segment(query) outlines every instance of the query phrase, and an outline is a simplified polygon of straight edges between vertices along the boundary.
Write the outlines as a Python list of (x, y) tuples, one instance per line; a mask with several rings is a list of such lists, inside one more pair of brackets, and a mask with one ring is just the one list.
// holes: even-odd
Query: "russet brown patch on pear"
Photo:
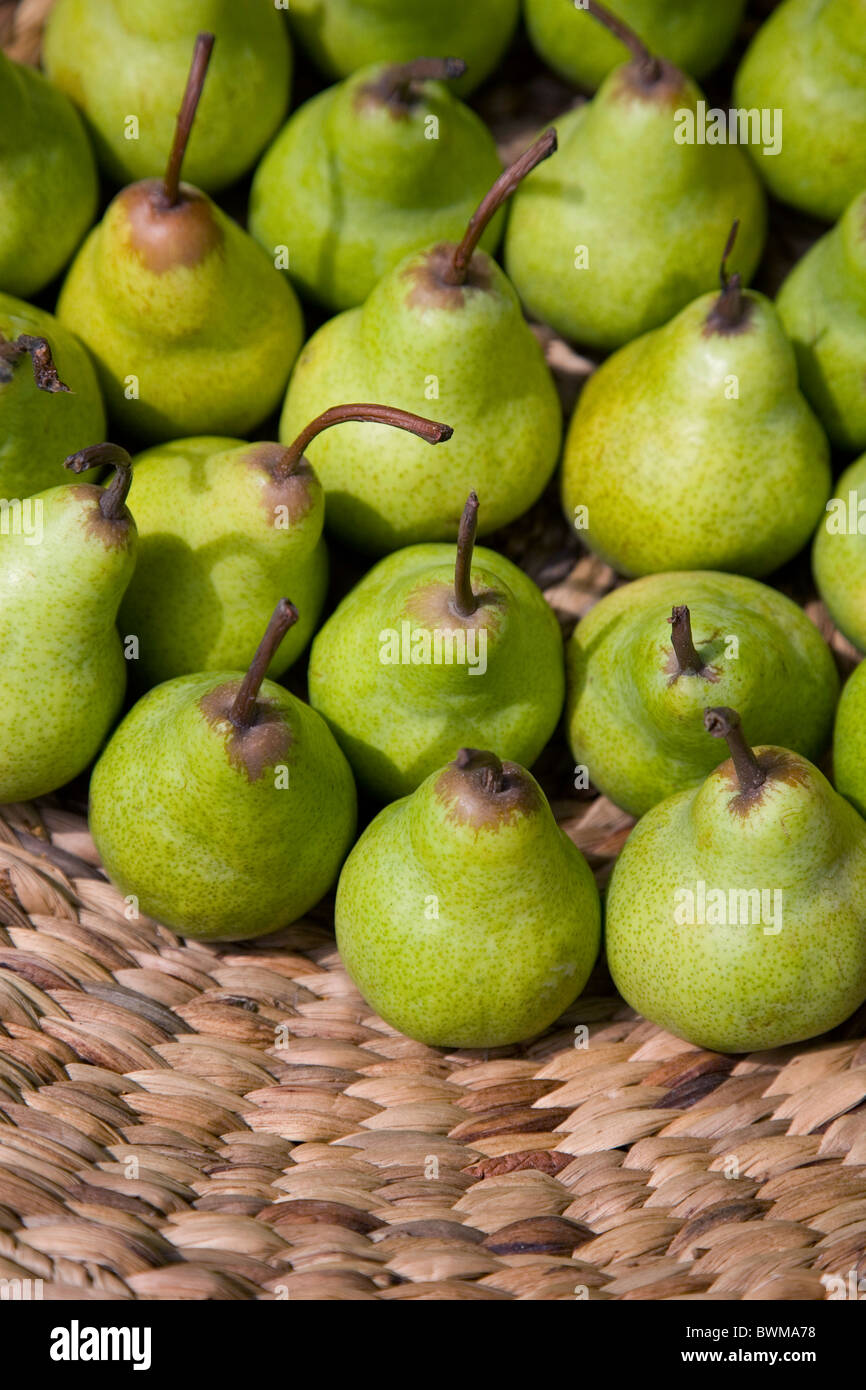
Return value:
[(178, 202), (170, 206), (166, 202), (162, 181), (154, 179), (133, 184), (117, 196), (126, 216), (129, 230), (128, 245), (149, 272), (160, 275), (180, 266), (196, 266), (214, 252), (222, 250), (224, 234), (215, 216), (213, 206), (205, 195), (187, 184), (181, 184)]
[(459, 824), (473, 825), (478, 828), (496, 831), (522, 817), (528, 816), (540, 810), (543, 803), (538, 789), (519, 765), (503, 761), (501, 788), (493, 791), (485, 783), (483, 769), (459, 767), (454, 763), (449, 764), (439, 776), (434, 786), (434, 795), (445, 805), (448, 819)]
[(201, 698), (198, 703), (204, 717), (223, 739), (228, 762), (252, 783), (261, 779), (266, 771), (286, 761), (292, 746), (292, 731), (286, 720), (285, 712), (274, 702), (260, 696), (257, 700), (255, 722), (246, 728), (240, 728), (230, 722), (229, 713), (241, 683), (238, 679), (219, 686)]
[(81, 483), (67, 485), (64, 490), (65, 500), (89, 503), (88, 507), (81, 519), (81, 523), (87, 535), (100, 541), (108, 549), (123, 549), (128, 546), (133, 523), (129, 513), (125, 508), (123, 515), (115, 519), (104, 517), (99, 504), (104, 495), (104, 488), (93, 484)]
[(290, 474), (283, 472), (287, 450), (276, 442), (261, 442), (252, 445), (243, 457), (243, 462), (252, 469), (265, 475), (266, 483), (261, 492), (261, 503), (272, 525), (278, 508), (285, 507), (287, 517), (292, 524), (299, 522), (315, 505), (316, 481), (314, 472), (306, 458), (302, 458)]
[(688, 84), (684, 74), (674, 65), (663, 59), (655, 59), (659, 75), (653, 80), (648, 77), (641, 63), (633, 60), (627, 63), (619, 70), (611, 85), (611, 95), (627, 99), (637, 99), (653, 102), (662, 107), (669, 106), (673, 111), (689, 98)]
[(468, 265), (464, 284), (450, 285), (444, 277), (447, 268), (451, 263), (456, 248), (451, 243), (440, 243), (408, 266), (400, 274), (407, 283), (406, 304), (414, 308), (423, 309), (427, 307), (456, 311), (465, 304), (467, 290), (490, 291), (493, 280), (491, 262), (485, 253), (476, 251)]
[(505, 595), (498, 591), (473, 587), (477, 603), (475, 611), (468, 615), (460, 615), (454, 606), (455, 594), (453, 583), (440, 582), (422, 582), (407, 595), (403, 610), (406, 617), (417, 620), (430, 628), (443, 627), (485, 628), (494, 632), (500, 627), (500, 616), (506, 605)]
[(745, 792), (741, 790), (732, 762), (728, 760), (722, 767), (734, 794), (728, 804), (728, 808), (734, 815), (745, 817), (771, 794), (775, 785), (779, 783), (795, 787), (808, 785), (810, 774), (802, 759), (782, 749), (769, 749), (755, 753), (758, 763), (765, 775), (765, 781), (757, 787)]

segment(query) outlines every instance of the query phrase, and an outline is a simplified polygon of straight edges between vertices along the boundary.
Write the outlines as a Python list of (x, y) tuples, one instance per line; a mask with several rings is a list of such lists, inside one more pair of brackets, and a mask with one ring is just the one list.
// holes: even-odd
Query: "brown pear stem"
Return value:
[(321, 432), (335, 425), (352, 421), (384, 424), (411, 432), (432, 445), (450, 439), (453, 433), (452, 427), (395, 407), (361, 403), (335, 406), (328, 409), (311, 421), (285, 450), (280, 467), (281, 476), (289, 476), (298, 466), (310, 442)]
[(753, 750), (746, 741), (742, 732), (739, 713), (727, 707), (707, 708), (704, 713), (704, 722), (706, 730), (714, 737), (726, 739), (742, 794), (752, 793), (765, 783), (766, 776)]
[(414, 85), (429, 80), (445, 81), (457, 79), (466, 72), (467, 66), (462, 59), (449, 57), (445, 58), (420, 58), (408, 63), (388, 66), (372, 89), (382, 101), (408, 105), (412, 98)]
[(504, 771), (500, 760), (493, 752), (469, 748), (461, 748), (455, 760), (455, 765), (459, 770), (475, 774), (480, 787), (485, 793), (496, 794), (504, 789)]
[(175, 207), (178, 201), (181, 171), (196, 112), (201, 95), (215, 39), (212, 33), (202, 32), (197, 35), (183, 99), (177, 118), (173, 142), (163, 183), (163, 198), (166, 207)]
[(673, 607), (670, 619), (672, 643), (680, 675), (696, 675), (703, 673), (704, 665), (695, 647), (692, 634), (689, 608), (684, 605), (678, 605)]
[(26, 352), (30, 354), (34, 379), (37, 388), (50, 393), (71, 393), (69, 388), (60, 380), (53, 358), (50, 346), (46, 339), (26, 334), (19, 335), (13, 342), (0, 335), (0, 383), (6, 383), (12, 380), (15, 365)]
[(579, 7), (584, 9), (609, 30), (610, 33), (627, 47), (633, 58), (639, 63), (642, 75), (647, 82), (657, 81), (661, 73), (661, 66), (658, 59), (651, 52), (635, 32), (605, 6), (596, 0), (588, 0)]
[(282, 598), (278, 603), (269, 621), (267, 628), (249, 668), (241, 683), (229, 712), (229, 720), (236, 728), (250, 728), (254, 725), (257, 699), (268, 668), (284, 636), (298, 620), (298, 611), (288, 599)]
[(64, 466), (77, 474), (96, 467), (111, 466), (116, 470), (109, 486), (102, 490), (99, 503), (101, 514), (106, 520), (115, 521), (123, 519), (126, 500), (132, 480), (132, 458), (122, 446), (107, 442), (88, 447), (64, 459)]
[(739, 225), (739, 219), (734, 220), (726, 242), (720, 265), (720, 275), (721, 293), (710, 311), (707, 321), (709, 325), (729, 330), (737, 327), (743, 320), (745, 309), (745, 303), (742, 291), (742, 280), (738, 271), (729, 276), (727, 269), (727, 261), (733, 249), (737, 236)]
[(470, 263), (479, 241), (491, 219), (531, 170), (554, 153), (557, 147), (557, 132), (551, 128), (544, 132), (534, 144), (505, 169), (486, 194), (472, 216), (462, 239), (456, 246), (447, 267), (442, 276), (444, 282), (451, 285), (461, 285), (465, 283)]
[(458, 535), (455, 568), (455, 585), (454, 608), (457, 614), (462, 617), (470, 617), (477, 610), (477, 601), (471, 585), (471, 565), (477, 530), (477, 516), (479, 504), (477, 494), (473, 490), (469, 495), (462, 514)]

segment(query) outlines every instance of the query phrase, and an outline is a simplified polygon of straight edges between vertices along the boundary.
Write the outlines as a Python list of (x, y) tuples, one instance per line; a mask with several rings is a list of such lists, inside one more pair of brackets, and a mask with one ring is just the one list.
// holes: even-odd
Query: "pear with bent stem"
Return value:
[(600, 933), (599, 893), (583, 855), (558, 826), (540, 788), (525, 769), (485, 751), (462, 749), (451, 764), (432, 773), (412, 795), (385, 808), (366, 830), (347, 859), (338, 884), (335, 914), (337, 942), (346, 970), (368, 1002), (394, 1028), (431, 1046), (487, 1048), (523, 1041), (545, 1030), (574, 1000), (585, 986), (598, 952)]
[[(493, 137), (477, 115), (452, 95), (444, 83), (466, 69), (459, 59), (420, 59), (404, 65), (368, 67), (344, 82), (318, 94), (293, 113), (258, 167), (251, 190), (249, 230), (271, 256), (281, 246), (287, 247), (289, 275), (299, 289), (334, 311), (363, 303), (378, 281), (407, 254), (436, 240), (459, 236), (474, 207), (501, 168)], [(502, 228), (502, 213), (490, 222), (483, 233), (484, 249), (495, 250)]]
[(334, 406), (309, 424), (289, 448), (272, 442), (243, 443), (237, 440), (209, 437), (180, 440), (137, 456), (129, 502), (139, 526), (140, 546), (136, 571), (120, 612), (124, 633), (138, 636), (139, 657), (133, 669), (139, 684), (149, 686), (183, 674), (214, 669), (242, 669), (252, 658), (269, 615), (283, 592), (294, 593), (299, 617), (276, 648), (268, 674), (275, 680), (294, 663), (317, 627), (327, 588), (328, 556), (322, 533), (325, 509), (322, 488), (304, 453), (311, 439), (327, 428), (352, 420), (370, 421), (410, 431), (432, 444), (449, 437), (450, 427), (383, 406), (353, 404)]
[(96, 755), (120, 711), (126, 684), (126, 663), (116, 627), (117, 608), (134, 566), (136, 535), (134, 522), (125, 504), (130, 478), (129, 454), (111, 443), (86, 449), (66, 463), (76, 473), (107, 464), (115, 467), (114, 479), (106, 489), (84, 482), (51, 488), (21, 502), (21, 523), (0, 536), (0, 646), (3, 656), (0, 690), (3, 718), (0, 734), (0, 803), (24, 801), (57, 789), (84, 770)]
[(532, 581), (510, 561), (493, 550), (474, 549), (478, 500), (472, 492), (464, 509), (456, 553), (450, 544), (428, 544), (402, 549), (379, 562), (349, 594), (314, 639), (309, 668), (310, 702), (328, 722), (361, 783), (382, 801), (407, 794), (466, 743), (482, 736), (496, 755), (530, 765), (551, 736), (561, 713), (564, 693), (562, 637), (554, 613)]
[(727, 740), (731, 755), (698, 788), (681, 792), (654, 806), (636, 825), (615, 865), (608, 892), (605, 935), (608, 963), (616, 986), (627, 1002), (651, 1021), (699, 1047), (730, 1053), (760, 1051), (806, 1040), (840, 1024), (866, 999), (866, 824), (812, 763), (788, 750), (771, 746), (751, 748), (744, 739), (736, 712), (722, 707), (705, 711), (707, 731)]
[(700, 781), (726, 756), (704, 732), (703, 712), (710, 700), (733, 704), (741, 713), (744, 733), (751, 743), (781, 745), (812, 759), (821, 756), (829, 743), (840, 682), (830, 649), (803, 610), (784, 595), (756, 581), (736, 575), (699, 571), (650, 575), (606, 594), (579, 623), (565, 648), (568, 689), (566, 728), (575, 764), (586, 767), (594, 786), (632, 815), (641, 816), (660, 800)]
[(298, 617), (294, 606), (284, 598), (276, 607), (249, 671), (206, 672), (183, 676), (154, 688), (135, 705), (113, 736), (93, 772), (90, 797), (90, 830), (110, 878), (141, 910), (184, 936), (236, 941), (269, 933), (299, 918), (330, 889), (354, 835), (356, 811), (355, 788), (348, 765), (320, 716), (281, 687), (264, 678), (279, 642)]
[(306, 344), (291, 379), (280, 423), (280, 438), (287, 443), (307, 421), (336, 399), (385, 399), (407, 410), (424, 410), (432, 398), (456, 431), (445, 457), (434, 468), (423, 444), (395, 439), (386, 432), (351, 426), (315, 440), (310, 457), (327, 495), (326, 528), (356, 548), (376, 554), (419, 542), (455, 540), (469, 484), (484, 498), (483, 531), (493, 531), (522, 515), (538, 498), (556, 466), (563, 418), (554, 380), (508, 280), (478, 243), (486, 226), (528, 171), (555, 151), (555, 134), (547, 132), (500, 176), (479, 205), (459, 243), (440, 242), (406, 258), (378, 284), (364, 306), (329, 320)]
[(198, 37), (165, 179), (137, 182), (119, 193), (74, 260), (57, 305), (60, 320), (78, 334), (94, 357), (111, 418), (133, 436), (149, 442), (207, 433), (245, 437), (277, 404), (302, 339), (301, 311), (292, 288), (253, 240), (202, 193), (179, 178), (213, 43), (211, 34)]

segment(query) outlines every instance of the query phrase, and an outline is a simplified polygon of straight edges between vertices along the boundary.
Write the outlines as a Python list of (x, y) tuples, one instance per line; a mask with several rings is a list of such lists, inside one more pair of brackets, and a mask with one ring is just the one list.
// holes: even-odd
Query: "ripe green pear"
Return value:
[(794, 344), (802, 390), (821, 420), (832, 443), (852, 452), (866, 447), (866, 229), (866, 190), (854, 199), (837, 225), (814, 244), (796, 264), (779, 291), (777, 306), (784, 328)]
[(727, 755), (704, 731), (703, 710), (714, 700), (738, 708), (749, 743), (784, 745), (814, 761), (826, 750), (830, 737), (840, 680), (829, 647), (801, 608), (779, 592), (753, 580), (724, 573), (701, 571), (650, 575), (610, 592), (579, 622), (566, 648), (568, 695), (565, 724), (575, 764), (586, 767), (593, 784), (631, 815), (640, 816), (661, 800), (703, 779)]
[(149, 442), (206, 434), (246, 436), (265, 419), (279, 401), (304, 334), (300, 308), (292, 288), (257, 244), (203, 193), (178, 178), (209, 51), (204, 34), (196, 49), (189, 85), (165, 179), (137, 182), (119, 193), (85, 243), (68, 272), (57, 307), (61, 322), (76, 332), (94, 357), (110, 417), (134, 438)]
[(0, 650), (4, 654), (0, 676), (0, 803), (24, 801), (57, 789), (84, 770), (98, 752), (119, 713), (126, 685), (126, 663), (116, 627), (118, 604), (134, 570), (136, 527), (124, 501), (129, 482), (129, 456), (112, 445), (101, 445), (68, 461), (75, 471), (105, 462), (117, 465), (115, 479), (106, 490), (85, 482), (51, 488), (14, 505), (0, 534)]
[(0, 294), (0, 498), (25, 498), (60, 482), (65, 457), (104, 437), (106, 425), (104, 409), (95, 371), (83, 345), (50, 314), (12, 296)]
[(95, 159), (81, 120), (67, 97), (50, 85), (40, 73), (11, 61), (0, 51), (0, 291), (23, 297), (34, 295), (51, 282), (65, 266), (96, 216), (98, 189)]
[(596, 885), (582, 854), (558, 826), (538, 784), (522, 767), (467, 748), (450, 765), (431, 774), (412, 795), (385, 808), (365, 831), (345, 863), (338, 885), (335, 916), (338, 947), (347, 971), (369, 1004), (393, 1027), (431, 1046), (487, 1048), (523, 1041), (543, 1031), (573, 1002), (585, 985), (597, 955), (600, 936), (600, 907)]
[(736, 107), (782, 110), (785, 123), (781, 149), (775, 157), (763, 158), (755, 146), (751, 149), (762, 178), (773, 195), (807, 213), (830, 221), (840, 216), (849, 202), (866, 184), (866, 0), (783, 0), (758, 30), (739, 67), (734, 82), (733, 103)]
[(741, 224), (740, 259), (743, 278), (748, 281), (759, 262), (765, 238), (765, 197), (749, 158), (738, 145), (697, 143), (698, 102), (705, 99), (696, 84), (670, 63), (646, 54), (612, 70), (593, 100), (567, 113), (556, 122), (560, 150), (555, 162), (529, 176), (514, 198), (505, 239), (505, 268), (528, 312), (567, 337), (598, 351), (614, 348), (661, 324), (716, 282), (719, 250), (735, 217)]
[[(43, 44), (43, 64), (53, 84), (69, 96), (87, 120), (101, 165), (115, 183), (125, 184), (162, 173), (185, 83), (191, 47), (198, 31), (206, 28), (218, 38), (218, 44), (198, 124), (191, 139), (186, 168), (190, 181), (212, 193), (246, 173), (280, 124), (288, 105), (291, 76), (291, 50), (284, 18), (272, 4), (253, 0), (58, 0), (48, 17)], [(135, 138), (130, 137), (130, 118), (138, 120)]]
[(408, 410), (425, 410), (433, 399), (454, 429), (454, 438), (433, 464), (423, 444), (355, 424), (315, 440), (309, 455), (327, 495), (327, 530), (361, 551), (378, 554), (419, 542), (455, 540), (469, 485), (484, 498), (483, 535), (521, 516), (538, 498), (555, 468), (561, 440), (562, 412), (554, 381), (538, 342), (526, 324), (514, 289), (493, 260), (476, 246), (480, 233), (527, 168), (552, 153), (556, 143), (549, 132), (502, 174), (478, 208), (461, 243), (439, 243), (407, 257), (377, 285), (364, 306), (332, 318), (306, 343), (291, 379), (280, 422), (280, 439), (289, 442), (308, 420), (336, 399), (387, 400)]
[(133, 707), (113, 736), (93, 772), (90, 797), (90, 830), (111, 880), (144, 912), (184, 936), (233, 940), (259, 936), (289, 924), (313, 906), (333, 884), (354, 835), (357, 802), (350, 769), (323, 721), (307, 705), (264, 677), (278, 643), (297, 613), (285, 600), (277, 608), (247, 676), (237, 670), (186, 675), (154, 688)]
[(844, 471), (834, 486), (834, 496), (826, 503), (826, 512), (816, 532), (813, 550), (813, 572), (820, 595), (837, 627), (862, 652), (866, 652), (866, 453)]
[(457, 555), (451, 545), (429, 544), (410, 547), (382, 559), (350, 592), (314, 639), (309, 668), (310, 703), (328, 722), (361, 783), (381, 801), (407, 795), (471, 739), (483, 738), (496, 755), (526, 764), (534, 762), (556, 727), (564, 700), (563, 647), (558, 621), (534, 583), (503, 555), (484, 548), (473, 551), (476, 499), (473, 493), (467, 505)]
[(729, 570), (755, 578), (767, 574), (791, 558), (807, 543), (830, 491), (829, 447), (821, 426), (798, 388), (795, 355), (772, 303), (757, 292), (741, 291), (735, 275), (720, 296), (701, 296), (663, 327), (639, 338), (611, 356), (587, 381), (571, 423), (564, 452), (562, 490), (565, 510), (592, 548), (625, 576), (682, 569)]
[(785, 748), (737, 746), (733, 711), (707, 710), (708, 727), (728, 730), (733, 758), (721, 764), (699, 788), (683, 791), (654, 806), (634, 828), (614, 868), (607, 899), (605, 939), (608, 963), (617, 988), (629, 1004), (653, 1022), (700, 1047), (728, 1053), (759, 1051), (806, 1040), (840, 1024), (866, 999), (866, 823), (810, 762)]
[[(747, 0), (729, 0), (723, 5), (707, 5), (705, 0), (679, 0), (675, 5), (666, 0), (613, 0), (606, 7), (635, 30), (649, 49), (699, 79), (719, 65), (731, 45), (741, 21)], [(525, 20), (533, 46), (549, 66), (567, 80), (594, 91), (613, 68), (627, 60), (627, 47), (593, 19), (586, 9), (568, 5), (564, 0), (524, 0)]]
[[(425, 80), (426, 75), (446, 77), (464, 66), (454, 60), (425, 60), (400, 67), (374, 65), (317, 95), (294, 112), (258, 167), (250, 193), (249, 231), (272, 257), (282, 245), (288, 249), (288, 270), (295, 286), (333, 311), (361, 305), (384, 274), (392, 270), (405, 255), (438, 239), (459, 237), (474, 208), (501, 168), (493, 137), (477, 115), (450, 93), (442, 81)], [(494, 252), (503, 226), (501, 212), (485, 229), (483, 245)]]
[(324, 73), (342, 78), (373, 62), (405, 63), (423, 55), (456, 52), (467, 61), (468, 69), (460, 84), (463, 93), (473, 89), (496, 67), (513, 33), (518, 16), (519, 0), (440, 0), (433, 6), (425, 0), (291, 0), (290, 20), (293, 31)]
[(861, 663), (854, 670), (844, 686), (837, 710), (833, 741), (833, 762), (834, 778), (837, 791), (851, 802), (861, 816), (866, 815), (866, 691), (863, 686), (866, 679), (866, 664)]

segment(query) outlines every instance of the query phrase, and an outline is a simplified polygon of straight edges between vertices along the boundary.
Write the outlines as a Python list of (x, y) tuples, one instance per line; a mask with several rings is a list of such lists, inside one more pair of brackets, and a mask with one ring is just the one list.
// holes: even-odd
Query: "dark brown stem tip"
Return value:
[(101, 493), (99, 504), (102, 516), (108, 521), (118, 521), (125, 518), (125, 504), (132, 479), (132, 458), (122, 446), (107, 442), (82, 449), (64, 459), (64, 466), (74, 473), (79, 474), (93, 468), (109, 466), (116, 470), (110, 483)]
[(661, 74), (661, 66), (659, 61), (651, 52), (635, 32), (605, 6), (596, 0), (587, 0), (583, 3), (574, 7), (584, 9), (609, 30), (611, 34), (626, 46), (634, 59), (639, 63), (643, 79), (648, 82), (656, 82)]
[(394, 407), (368, 403), (353, 403), (331, 407), (311, 421), (285, 450), (282, 468), (286, 473), (291, 473), (298, 465), (311, 441), (321, 432), (335, 425), (352, 421), (383, 424), (411, 432), (431, 445), (446, 441), (453, 436), (453, 427)]
[(230, 722), (237, 728), (249, 728), (255, 723), (257, 698), (268, 668), (285, 635), (298, 620), (298, 610), (287, 598), (281, 598), (277, 604), (270, 619), (265, 633), (248, 670), (241, 683), (229, 713)]
[(459, 616), (469, 617), (477, 610), (477, 603), (471, 582), (471, 566), (477, 530), (477, 517), (479, 505), (477, 494), (473, 490), (469, 495), (462, 514), (458, 533), (455, 578), (454, 610)]
[(551, 128), (545, 132), (499, 176), (482, 200), (473, 214), (463, 238), (456, 246), (447, 271), (443, 276), (446, 284), (461, 285), (465, 283), (470, 263), (479, 241), (491, 219), (524, 179), (535, 167), (553, 154), (557, 148), (557, 135), (555, 129)]
[(502, 791), (504, 786), (504, 772), (501, 761), (492, 752), (470, 748), (461, 748), (455, 760), (455, 766), (460, 770), (474, 776), (482, 790), (491, 794), (496, 794)]
[(711, 707), (704, 711), (704, 724), (708, 733), (717, 738), (723, 738), (727, 741), (730, 755), (743, 794), (752, 794), (765, 783), (766, 775), (755, 754), (743, 735), (739, 713), (728, 707)]
[(720, 278), (721, 292), (712, 307), (707, 317), (707, 327), (723, 332), (730, 332), (736, 329), (743, 323), (746, 311), (746, 302), (743, 295), (741, 275), (737, 271), (729, 276), (727, 262), (735, 244), (740, 223), (739, 219), (735, 219), (727, 238), (720, 265)]
[(734, 730), (740, 729), (740, 717), (738, 713), (728, 707), (714, 707), (705, 709), (704, 714), (704, 724), (708, 733), (717, 738), (729, 738)]
[(60, 380), (52, 355), (50, 346), (46, 339), (22, 333), (15, 341), (7, 340), (0, 335), (0, 383), (7, 383), (12, 380), (15, 365), (25, 353), (30, 353), (34, 380), (38, 389), (51, 393), (71, 393), (69, 388)]
[(200, 32), (196, 38), (185, 91), (177, 119), (172, 147), (169, 157), (163, 184), (163, 197), (166, 207), (174, 207), (178, 202), (181, 171), (196, 112), (201, 96), (216, 36), (208, 32)]

